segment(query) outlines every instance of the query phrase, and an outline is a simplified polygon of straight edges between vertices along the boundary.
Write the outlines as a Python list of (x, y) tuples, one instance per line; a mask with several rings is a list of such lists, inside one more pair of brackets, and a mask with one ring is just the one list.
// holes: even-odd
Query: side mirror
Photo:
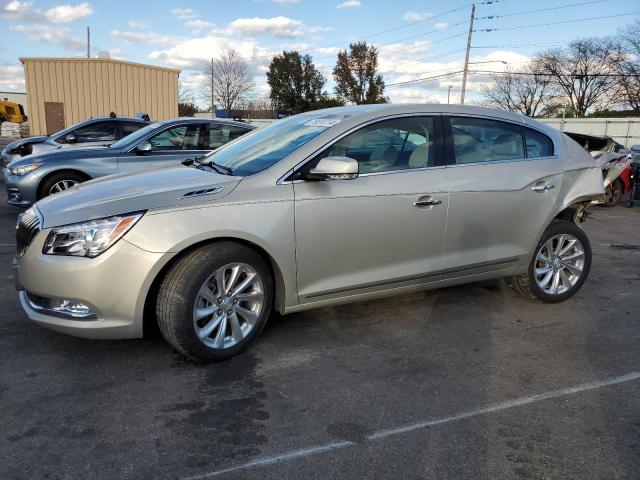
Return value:
[(305, 176), (305, 179), (310, 180), (349, 180), (357, 178), (359, 173), (359, 165), (356, 159), (347, 157), (334, 156), (321, 159), (316, 166), (309, 171)]
[(74, 134), (73, 133), (69, 133), (64, 137), (66, 142), (69, 143), (74, 143), (76, 142), (76, 138)]
[(136, 153), (143, 155), (147, 153), (150, 153), (153, 149), (152, 145), (151, 143), (147, 141), (142, 141), (144, 142), (139, 143), (136, 148)]

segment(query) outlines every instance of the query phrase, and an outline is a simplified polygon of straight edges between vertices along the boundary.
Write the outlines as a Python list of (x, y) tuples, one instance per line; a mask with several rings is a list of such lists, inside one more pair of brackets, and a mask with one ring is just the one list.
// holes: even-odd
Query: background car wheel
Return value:
[(231, 242), (220, 242), (202, 247), (184, 256), (167, 272), (160, 285), (156, 307), (159, 328), (165, 339), (179, 352), (195, 361), (207, 362), (224, 360), (240, 353), (262, 330), (270, 313), (273, 295), (273, 282), (270, 270), (264, 259), (253, 250)]
[(540, 300), (551, 303), (563, 301), (575, 294), (580, 288), (586, 279), (590, 269), (592, 256), (589, 239), (582, 229), (573, 223), (561, 221), (552, 223), (545, 231), (536, 249), (526, 274), (511, 278), (512, 285), (516, 291), (527, 298)]
[(64, 191), (74, 186), (87, 180), (87, 178), (79, 174), (71, 172), (62, 172), (60, 173), (56, 173), (45, 180), (40, 189), (39, 199)]
[(622, 181), (619, 179), (617, 179), (609, 185), (605, 190), (605, 202), (603, 205), (606, 207), (612, 207), (618, 204), (623, 194), (624, 187)]

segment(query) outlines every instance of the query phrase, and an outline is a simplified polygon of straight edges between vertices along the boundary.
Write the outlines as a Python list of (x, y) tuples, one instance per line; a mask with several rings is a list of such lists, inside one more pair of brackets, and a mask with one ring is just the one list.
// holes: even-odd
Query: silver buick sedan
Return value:
[(464, 283), (504, 277), (521, 295), (546, 302), (560, 302), (575, 294), (587, 278), (592, 260), (589, 240), (578, 224), (586, 218), (588, 206), (603, 194), (602, 175), (594, 160), (582, 147), (558, 131), (524, 116), (484, 108), (448, 105), (372, 105), (320, 110), (291, 117), (237, 139), (191, 165), (97, 179), (40, 201), (20, 218), (17, 230), (16, 278), (21, 304), (31, 320), (52, 329), (82, 337), (106, 339), (142, 337), (144, 319), (156, 321), (166, 340), (178, 351), (196, 361), (223, 360), (239, 353), (260, 333), (273, 309), (283, 314)]

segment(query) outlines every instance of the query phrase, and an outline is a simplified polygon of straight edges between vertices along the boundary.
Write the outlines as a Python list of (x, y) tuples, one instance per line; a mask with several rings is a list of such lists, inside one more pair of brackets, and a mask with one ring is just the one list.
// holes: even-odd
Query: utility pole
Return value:
[(213, 103), (213, 57), (211, 60), (211, 118), (216, 118), (216, 113), (215, 106)]
[(463, 105), (465, 101), (466, 86), (467, 80), (469, 60), (473, 29), (475, 13), (475, 4), (472, 4), (471, 16), (470, 20), (470, 24), (467, 43), (466, 50), (464, 67), (461, 94), (461, 98), (460, 103)]
[(447, 104), (450, 104), (450, 98), (451, 90), (452, 86), (450, 84), (448, 87), (448, 93)]
[(87, 58), (91, 58), (90, 49), (90, 27), (87, 26)]

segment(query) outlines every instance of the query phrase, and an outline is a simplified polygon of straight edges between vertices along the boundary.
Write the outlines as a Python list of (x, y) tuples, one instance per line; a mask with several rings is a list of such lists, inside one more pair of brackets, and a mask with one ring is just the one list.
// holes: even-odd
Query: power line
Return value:
[(417, 84), (436, 79), (443, 78), (454, 75), (463, 73), (462, 69), (457, 71), (450, 72), (434, 76), (418, 78), (418, 79), (411, 80), (389, 84), (385, 84), (385, 88), (400, 86)]
[[(514, 75), (535, 76), (555, 76), (555, 74), (547, 72), (521, 72), (493, 71), (469, 71), (469, 73), (478, 74)], [(568, 75), (569, 76), (577, 78), (584, 77), (610, 77), (614, 78), (619, 77), (628, 77), (624, 74), (600, 74), (596, 73), (592, 74), (585, 74), (573, 73)]]
[(606, 16), (592, 17), (548, 23), (529, 25), (508, 27), (483, 29), (475, 30), (475, 32), (489, 32), (510, 30), (514, 30), (547, 26), (580, 22), (593, 20), (597, 20), (620, 17), (625, 16), (636, 15), (640, 14), (640, 12), (629, 12), (629, 13), (610, 15)]
[(559, 6), (519, 12), (517, 12), (499, 15), (490, 15), (482, 17), (478, 17), (478, 20), (489, 19), (493, 19), (507, 17), (536, 13), (551, 11), (573, 7), (582, 6), (605, 2), (606, 0), (593, 0), (591, 1), (568, 4)]
[(559, 42), (537, 43), (515, 44), (495, 45), (473, 46), (470, 48), (475, 49), (485, 49), (506, 48), (515, 48), (535, 46), (537, 47), (546, 46), (559, 45), (563, 45), (567, 42), (563, 42), (557, 41)]

